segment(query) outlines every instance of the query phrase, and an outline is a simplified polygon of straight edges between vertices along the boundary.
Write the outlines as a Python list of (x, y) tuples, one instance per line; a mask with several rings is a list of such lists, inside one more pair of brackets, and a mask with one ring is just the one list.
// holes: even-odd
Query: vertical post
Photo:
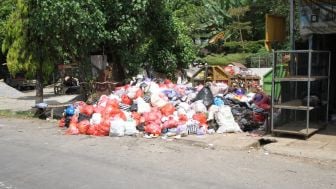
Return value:
[(330, 75), (331, 59), (331, 53), (332, 52), (328, 51), (328, 68), (327, 66), (328, 72), (328, 77), (327, 81), (328, 83), (327, 98), (327, 103), (326, 107), (327, 105), (326, 114), (326, 123), (328, 124), (329, 107), (330, 93)]
[(273, 53), (272, 51), (273, 59), (273, 63), (272, 67), (273, 65), (272, 74), (272, 80), (271, 97), (271, 131), (273, 134), (274, 126), (274, 108), (275, 102), (274, 104), (275, 96), (274, 98), (275, 92), (275, 75), (276, 71), (275, 73), (276, 63), (276, 52), (273, 50), (272, 49)]
[(307, 109), (306, 132), (306, 137), (308, 137), (309, 132), (310, 116), (310, 101), (311, 85), (311, 69), (312, 59), (312, 55), (313, 51), (311, 50), (309, 50), (309, 54), (308, 67), (308, 79), (307, 86), (308, 84), (307, 89), (308, 87), (307, 92), (307, 108), (309, 109)]
[(295, 30), (294, 32), (295, 24), (295, 0), (289, 0), (290, 2), (290, 42), (291, 50), (295, 50), (295, 35), (294, 37)]

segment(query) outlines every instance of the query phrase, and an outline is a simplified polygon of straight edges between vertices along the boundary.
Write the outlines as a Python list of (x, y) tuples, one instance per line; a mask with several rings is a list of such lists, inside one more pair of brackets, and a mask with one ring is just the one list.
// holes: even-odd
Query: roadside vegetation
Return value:
[(34, 112), (32, 111), (17, 111), (13, 112), (15, 111), (5, 110), (0, 110), (0, 117), (13, 118), (11, 117), (15, 118), (19, 118), (26, 119), (33, 118), (34, 116)]
[(9, 70), (13, 74), (23, 71), (37, 78), (37, 96), (41, 96), (43, 92), (43, 83), (54, 71), (58, 64), (78, 63), (82, 65), (89, 65), (89, 55), (102, 54), (107, 56), (109, 62), (119, 66), (120, 79), (125, 79), (138, 73), (139, 68), (149, 68), (173, 78), (177, 69), (185, 68), (196, 59), (201, 59), (211, 64), (226, 64), (232, 61), (244, 62), (247, 56), (264, 51), (265, 14), (274, 14), (288, 16), (288, 0), (275, 0), (271, 3), (263, 0), (135, 0), (131, 1), (109, 0), (46, 0), (42, 1), (32, 0), (1, 0), (0, 5), (0, 42), (2, 49), (0, 56), (0, 62), (7, 62)]

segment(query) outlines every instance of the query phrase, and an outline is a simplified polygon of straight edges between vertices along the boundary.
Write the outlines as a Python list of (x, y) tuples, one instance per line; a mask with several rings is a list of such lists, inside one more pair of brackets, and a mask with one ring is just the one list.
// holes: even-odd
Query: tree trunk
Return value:
[(41, 63), (39, 63), (36, 75), (37, 82), (36, 83), (36, 99), (35, 103), (37, 104), (43, 102), (44, 98), (43, 100), (43, 86), (44, 80), (43, 76), (42, 61), (39, 62)]

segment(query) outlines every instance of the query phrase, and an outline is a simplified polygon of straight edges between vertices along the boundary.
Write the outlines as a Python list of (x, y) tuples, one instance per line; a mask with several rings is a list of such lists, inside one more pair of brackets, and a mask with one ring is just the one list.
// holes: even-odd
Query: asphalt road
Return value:
[(206, 149), (191, 146), (174, 141), (167, 141), (160, 139), (147, 139), (131, 137), (117, 138), (104, 137), (70, 136), (62, 135), (63, 131), (57, 128), (55, 123), (50, 123), (34, 120), (21, 120), (0, 118), (0, 189), (64, 189), (71, 188), (81, 189), (98, 188), (102, 189), (107, 188), (197, 188), (270, 188), (274, 189), (293, 188), (336, 188), (336, 166), (266, 154), (262, 151), (233, 151)]

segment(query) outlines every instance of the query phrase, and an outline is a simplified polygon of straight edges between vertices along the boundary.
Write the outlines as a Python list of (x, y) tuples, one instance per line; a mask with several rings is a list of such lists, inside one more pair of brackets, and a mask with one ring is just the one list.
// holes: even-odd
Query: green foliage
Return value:
[(190, 37), (188, 37), (188, 29), (183, 22), (182, 22), (177, 18), (172, 16), (171, 10), (167, 9), (163, 1), (161, 3), (157, 1), (152, 1), (151, 7), (148, 11), (149, 22), (146, 25), (152, 30), (147, 32), (149, 32), (151, 38), (151, 42), (149, 46), (149, 51), (147, 55), (149, 58), (149, 62), (153, 67), (156, 70), (160, 72), (173, 74), (177, 68), (185, 68), (195, 57), (195, 51)]
[(273, 0), (271, 4), (269, 1), (261, 0), (256, 0), (252, 3), (249, 3), (250, 9), (250, 11), (246, 14), (245, 18), (252, 22), (250, 23), (253, 27), (250, 34), (247, 39), (252, 40), (257, 40), (264, 39), (265, 35), (265, 15), (267, 14), (271, 14), (283, 16), (287, 17), (287, 20), (289, 20), (289, 1), (287, 0)]
[(231, 42), (225, 42), (223, 45), (219, 46), (216, 44), (207, 46), (206, 49), (213, 53), (223, 53), (227, 54), (236, 53), (256, 53), (264, 50), (264, 41), (262, 40), (258, 40), (260, 41), (247, 41), (243, 44), (240, 42), (233, 41)]
[(80, 61), (88, 54), (90, 49), (98, 45), (105, 35), (104, 31), (105, 17), (92, 0), (77, 0), (65, 1), (47, 0), (43, 1), (25, 0), (17, 0), (15, 10), (10, 16), (6, 23), (5, 39), (2, 48), (3, 52), (7, 53), (7, 59), (9, 70), (14, 74), (20, 71), (26, 71), (35, 74), (42, 65), (42, 70), (45, 75), (50, 74), (53, 69), (55, 64), (66, 62)]
[(7, 19), (13, 10), (14, 10), (15, 6), (14, 1), (12, 0), (4, 0), (0, 1), (0, 43), (1, 45), (5, 35), (5, 24)]
[(208, 64), (213, 65), (227, 65), (233, 62), (238, 62), (245, 63), (246, 58), (247, 58), (252, 54), (248, 53), (237, 53), (233, 54), (230, 54), (226, 55), (220, 54), (216, 54), (208, 55), (207, 57), (203, 58)]

